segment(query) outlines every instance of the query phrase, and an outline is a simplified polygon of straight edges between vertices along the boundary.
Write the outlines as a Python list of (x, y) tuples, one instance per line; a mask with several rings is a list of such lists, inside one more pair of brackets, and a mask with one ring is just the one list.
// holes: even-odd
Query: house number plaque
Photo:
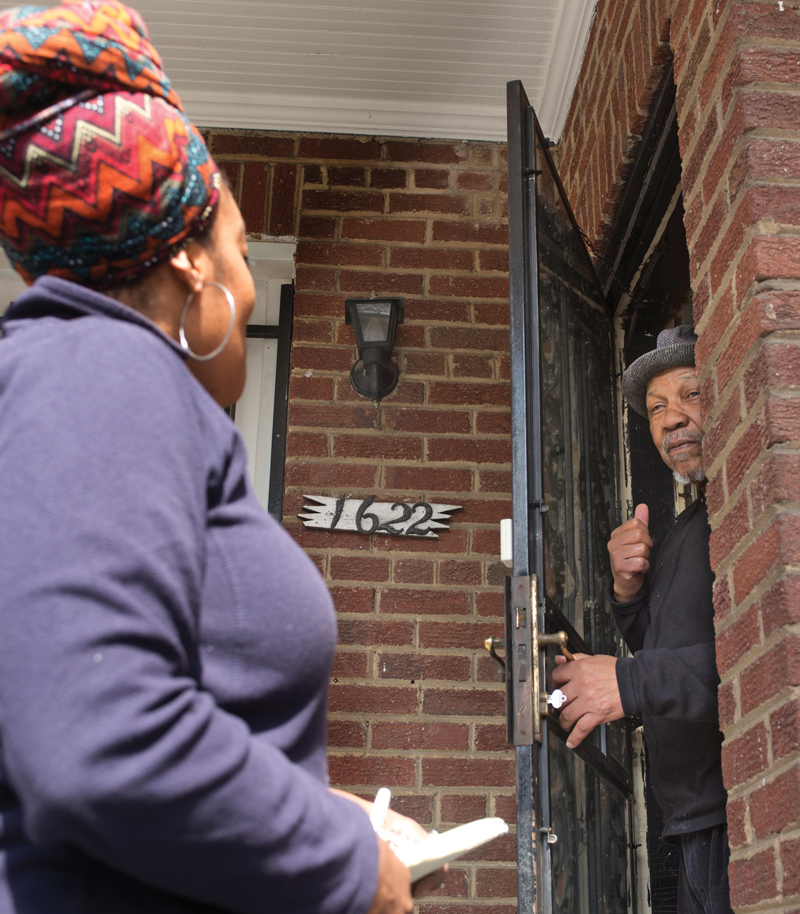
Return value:
[(410, 536), (420, 538), (438, 538), (437, 529), (447, 529), (450, 520), (449, 513), (462, 507), (457, 505), (436, 505), (423, 502), (408, 503), (404, 501), (383, 503), (375, 501), (376, 496), (372, 495), (364, 499), (354, 499), (343, 496), (339, 498), (313, 495), (304, 495), (305, 501), (314, 503), (303, 506), (306, 513), (298, 515), (306, 527), (342, 531), (394, 536)]

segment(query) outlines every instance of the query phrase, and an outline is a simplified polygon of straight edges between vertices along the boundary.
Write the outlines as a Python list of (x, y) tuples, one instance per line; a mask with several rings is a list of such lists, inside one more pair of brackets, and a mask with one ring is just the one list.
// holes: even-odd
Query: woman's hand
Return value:
[[(427, 837), (428, 832), (416, 821), (393, 810), (388, 809), (380, 831), (387, 840), (391, 840), (393, 836), (397, 836), (398, 844), (408, 841), (418, 841)], [(445, 866), (414, 883), (412, 887), (413, 898), (420, 898), (434, 891), (441, 886), (449, 867)], [(362, 807), (368, 815), (372, 812), (373, 803), (346, 792), (331, 788), (332, 792), (349, 800)]]
[(374, 898), (368, 914), (410, 914), (413, 910), (413, 902), (409, 869), (400, 861), (387, 842), (377, 838), (379, 849), (378, 883)]

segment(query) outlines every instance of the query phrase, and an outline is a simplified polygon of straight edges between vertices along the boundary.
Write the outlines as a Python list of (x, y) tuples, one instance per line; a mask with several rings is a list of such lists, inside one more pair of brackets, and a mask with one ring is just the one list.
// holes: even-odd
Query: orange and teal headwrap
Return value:
[(201, 137), (185, 116), (139, 15), (116, 0), (69, 1), (55, 8), (24, 6), (0, 13), (0, 241), (14, 266), (27, 282), (47, 273), (101, 290), (135, 278), (208, 228), (219, 198), (220, 174)]

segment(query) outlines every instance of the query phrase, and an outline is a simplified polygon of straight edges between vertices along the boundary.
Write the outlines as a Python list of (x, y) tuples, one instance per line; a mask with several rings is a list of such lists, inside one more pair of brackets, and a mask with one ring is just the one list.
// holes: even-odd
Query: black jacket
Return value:
[(617, 661), (617, 677), (625, 715), (641, 714), (653, 786), (665, 816), (664, 838), (711, 827), (726, 822), (726, 795), (721, 772), (721, 735), (718, 722), (717, 692), (719, 681), (715, 657), (712, 587), (714, 578), (709, 559), (710, 530), (705, 502), (702, 498), (683, 511), (653, 558), (644, 588), (631, 602), (619, 603), (613, 599), (613, 582), (607, 592), (619, 629), (634, 656)]

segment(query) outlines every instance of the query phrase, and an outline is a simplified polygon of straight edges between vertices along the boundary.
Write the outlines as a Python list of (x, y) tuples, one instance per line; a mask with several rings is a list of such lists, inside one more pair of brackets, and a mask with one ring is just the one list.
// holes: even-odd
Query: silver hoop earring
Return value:
[(196, 354), (190, 347), (185, 334), (185, 322), (188, 311), (196, 293), (190, 292), (182, 308), (179, 324), (179, 331), (180, 345), (190, 358), (200, 361), (208, 361), (219, 355), (227, 345), (231, 337), (235, 322), (235, 301), (230, 291), (223, 284), (216, 282), (205, 282), (202, 287), (213, 286), (222, 291), (226, 298), (230, 311), (229, 325), (223, 340), (211, 353), (204, 355)]

